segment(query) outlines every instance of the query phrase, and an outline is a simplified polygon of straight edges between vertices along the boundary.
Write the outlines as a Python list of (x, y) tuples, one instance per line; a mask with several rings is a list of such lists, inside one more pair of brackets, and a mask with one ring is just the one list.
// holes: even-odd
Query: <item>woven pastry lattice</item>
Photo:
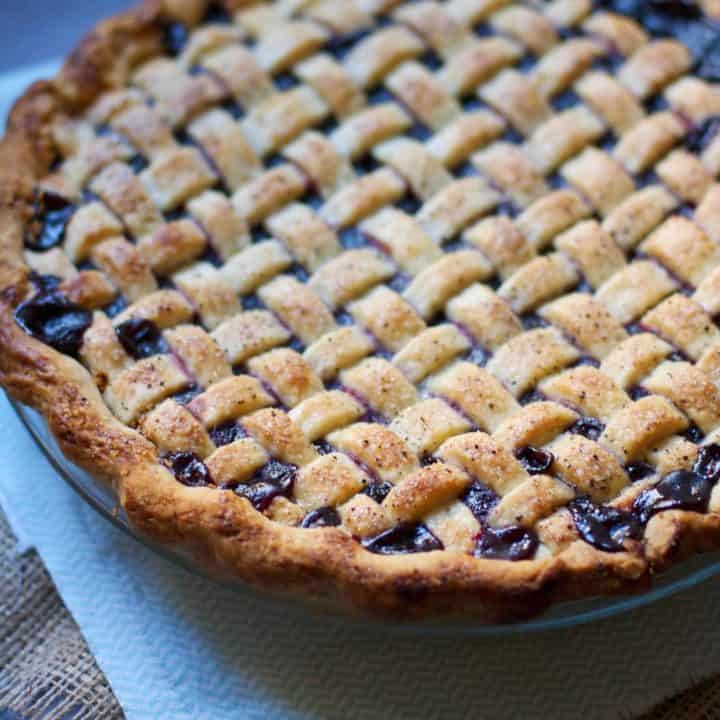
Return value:
[(532, 4), (485, 0), (401, 3), (385, 0), (289, 0), (242, 8), (233, 16), (215, 9), (199, 26), (168, 25), (166, 54), (140, 61), (128, 87), (103, 95), (82, 118), (59, 119), (52, 130), (59, 160), (38, 191), (38, 219), (28, 231), (26, 258), (39, 289), (16, 313), (24, 328), (80, 360), (93, 374), (113, 415), (150, 438), (180, 482), (236, 492), (276, 522), (311, 527), (336, 524), (377, 552), (444, 550), (516, 559), (555, 553), (580, 537), (609, 552), (629, 547), (642, 536), (642, 523), (659, 508), (720, 508), (712, 488), (718, 469), (714, 440), (720, 426), (720, 333), (713, 319), (720, 310), (720, 95), (707, 66), (718, 28), (698, 10), (683, 5), (695, 30), (707, 29), (708, 47), (700, 72), (690, 50), (677, 40), (653, 36), (639, 22), (579, 0)]

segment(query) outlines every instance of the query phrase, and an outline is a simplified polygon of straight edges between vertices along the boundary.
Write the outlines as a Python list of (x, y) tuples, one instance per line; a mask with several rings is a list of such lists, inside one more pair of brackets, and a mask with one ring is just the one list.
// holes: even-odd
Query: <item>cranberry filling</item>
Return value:
[(190, 452), (175, 452), (167, 455), (166, 459), (169, 463), (177, 480), (184, 485), (192, 487), (198, 487), (207, 486), (212, 484), (212, 479), (209, 471), (207, 467), (198, 456)]
[(538, 474), (547, 472), (553, 463), (554, 458), (551, 452), (543, 449), (532, 446), (525, 446), (517, 450), (515, 454), (516, 457), (530, 474)]
[(689, 151), (700, 155), (710, 144), (720, 131), (720, 116), (710, 116), (698, 125), (695, 126), (687, 135), (685, 139), (685, 146)]
[(498, 503), (499, 499), (497, 494), (483, 483), (479, 481), (475, 481), (472, 485), (470, 485), (461, 500), (466, 504), (473, 514), (480, 522), (484, 522), (492, 509)]
[(581, 435), (591, 440), (597, 440), (604, 430), (605, 426), (600, 420), (592, 417), (582, 417), (571, 426), (569, 432)]
[(510, 560), (515, 561), (528, 559), (534, 555), (538, 545), (537, 536), (531, 531), (519, 526), (509, 526), (501, 528), (484, 528), (475, 551), (475, 556), (491, 559)]
[(363, 488), (362, 493), (379, 503), (382, 503), (392, 489), (392, 484), (386, 481), (374, 482), (367, 485)]
[(273, 460), (268, 463), (257, 473), (249, 484), (238, 485), (235, 489), (236, 494), (248, 499), (259, 512), (267, 509), (275, 497), (288, 494), (292, 488), (297, 468), (297, 466)]
[(616, 552), (624, 550), (624, 541), (629, 538), (640, 539), (642, 535), (642, 527), (639, 521), (630, 513), (606, 506), (596, 505), (587, 497), (579, 497), (569, 503), (568, 506), (578, 531), (584, 540), (599, 549), (608, 552)]
[(635, 501), (633, 507), (633, 511), (639, 518), (641, 522), (645, 523), (655, 514), (662, 511), (672, 509), (680, 509), (699, 512), (706, 511), (713, 485), (710, 478), (694, 471), (676, 470), (663, 477), (657, 484), (641, 493)]
[(15, 312), (15, 317), (19, 326), (26, 332), (63, 353), (76, 356), (82, 344), (83, 335), (92, 322), (92, 314), (74, 303), (56, 290), (39, 293), (20, 305)]
[(152, 321), (142, 318), (132, 318), (117, 326), (116, 331), (117, 337), (125, 350), (136, 359), (141, 359), (168, 352), (168, 346), (159, 329)]
[(61, 243), (64, 237), (66, 227), (75, 210), (75, 206), (66, 198), (59, 194), (49, 191), (44, 191), (37, 196), (34, 205), (35, 220), (37, 224), (42, 223), (37, 233), (27, 232), (25, 239), (25, 245), (32, 250), (41, 251), (49, 249)]
[(302, 528), (311, 528), (337, 526), (341, 524), (341, 519), (337, 511), (331, 507), (322, 507), (312, 511), (306, 515), (301, 524)]
[(424, 525), (400, 525), (365, 541), (364, 547), (371, 552), (379, 554), (403, 554), (434, 551), (443, 549), (443, 545)]
[(230, 422), (212, 428), (208, 433), (216, 446), (220, 447), (231, 443), (246, 436), (244, 429), (238, 423)]

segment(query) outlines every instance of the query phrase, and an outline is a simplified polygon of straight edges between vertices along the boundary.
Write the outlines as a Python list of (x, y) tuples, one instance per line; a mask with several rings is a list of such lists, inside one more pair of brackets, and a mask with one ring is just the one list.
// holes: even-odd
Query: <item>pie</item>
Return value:
[(488, 620), (518, 620), (566, 599), (648, 589), (652, 576), (680, 558), (720, 547), (720, 158), (720, 2), (679, 0), (508, 2), (504, 0), (280, 0), (276, 2), (148, 0), (138, 8), (101, 24), (83, 41), (54, 80), (33, 85), (15, 106), (0, 151), (0, 382), (11, 396), (40, 410), (68, 457), (114, 487), (133, 527), (190, 555), (209, 572), (348, 608), (405, 619), (453, 612)]

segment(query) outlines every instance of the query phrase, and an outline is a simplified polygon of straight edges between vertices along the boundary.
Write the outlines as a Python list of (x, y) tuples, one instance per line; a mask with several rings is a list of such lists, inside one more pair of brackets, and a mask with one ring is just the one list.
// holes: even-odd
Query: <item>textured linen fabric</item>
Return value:
[[(504, 717), (600, 720), (631, 717), (720, 670), (720, 578), (654, 605), (589, 625), (538, 634), (497, 638), (439, 637), (397, 632), (387, 627), (359, 625), (306, 613), (253, 594), (232, 592), (176, 567), (145, 548), (100, 517), (69, 488), (40, 453), (3, 398), (0, 402), (0, 499), (23, 549), (35, 546), (129, 720), (195, 720), (235, 718), (351, 718), (355, 720), (390, 718)], [(25, 84), (54, 70), (52, 63), (0, 80), (0, 118)]]
[(25, 720), (122, 720), (124, 715), (102, 673), (97, 666), (78, 628), (59, 597), (39, 557), (32, 551), (21, 552), (0, 509), (0, 576), (3, 590), (0, 594), (0, 720), (5, 720), (11, 711)]

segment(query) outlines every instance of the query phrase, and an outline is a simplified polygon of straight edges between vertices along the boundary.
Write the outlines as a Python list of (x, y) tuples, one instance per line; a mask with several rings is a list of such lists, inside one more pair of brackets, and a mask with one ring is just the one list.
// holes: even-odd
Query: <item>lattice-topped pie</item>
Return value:
[(401, 617), (451, 611), (505, 618), (527, 617), (559, 599), (640, 588), (671, 561), (720, 544), (720, 181), (720, 3), (677, 0), (510, 2), (503, 0), (278, 0), (274, 2), (168, 0), (146, 4), (95, 29), (54, 80), (34, 85), (14, 108), (0, 154), (0, 379), (11, 395), (41, 410), (68, 456), (114, 485), (132, 523), (145, 534), (183, 548), (212, 571)]

